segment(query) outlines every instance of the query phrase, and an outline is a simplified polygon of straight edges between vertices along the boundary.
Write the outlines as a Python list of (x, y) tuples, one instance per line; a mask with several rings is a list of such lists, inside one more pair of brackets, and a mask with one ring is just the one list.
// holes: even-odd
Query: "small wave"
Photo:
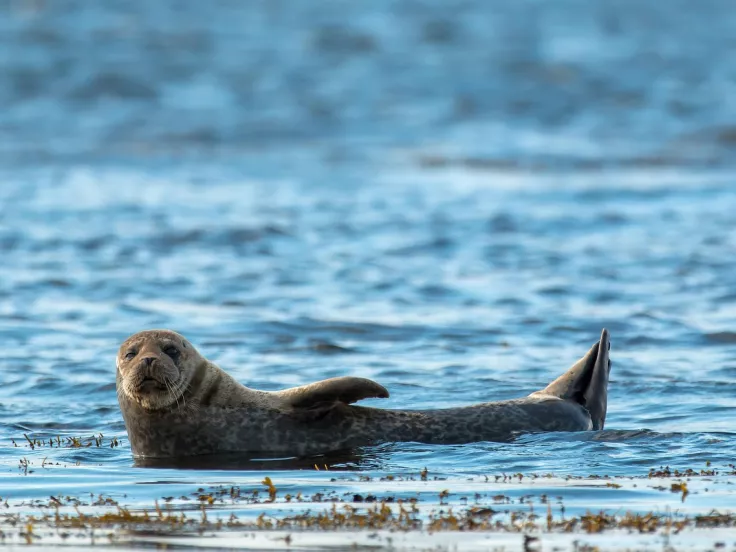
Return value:
[(199, 244), (213, 246), (236, 246), (264, 241), (273, 238), (289, 237), (291, 235), (287, 230), (273, 225), (265, 225), (261, 227), (241, 227), (213, 230), (200, 228), (180, 231), (171, 230), (159, 233), (152, 239), (152, 244), (156, 247), (164, 249), (175, 247)]
[(115, 73), (101, 73), (73, 89), (69, 95), (70, 99), (87, 102), (105, 97), (118, 98), (130, 100), (153, 100), (157, 98), (158, 92), (148, 84), (142, 81), (126, 75)]
[(314, 339), (310, 340), (308, 348), (310, 350), (320, 354), (343, 354), (356, 352), (354, 349), (336, 344), (328, 341)]
[(705, 333), (703, 336), (707, 343), (718, 344), (731, 344), (736, 343), (736, 332), (732, 331), (722, 331), (718, 332)]

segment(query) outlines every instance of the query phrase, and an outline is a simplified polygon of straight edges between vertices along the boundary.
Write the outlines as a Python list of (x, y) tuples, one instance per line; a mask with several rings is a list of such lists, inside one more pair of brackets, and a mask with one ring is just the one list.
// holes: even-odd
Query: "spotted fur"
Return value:
[[(449, 444), (483, 441), (506, 441), (521, 433), (602, 429), (605, 421), (608, 374), (610, 369), (608, 333), (604, 330), (600, 339), (580, 361), (547, 387), (524, 398), (439, 410), (390, 410), (355, 406), (350, 404), (369, 397), (389, 397), (386, 389), (371, 380), (350, 377), (334, 378), (279, 392), (266, 392), (247, 388), (202, 356), (177, 333), (166, 330), (151, 330), (134, 335), (121, 346), (117, 361), (117, 385), (119, 402), (134, 455), (146, 457), (172, 457), (229, 452), (276, 453), (307, 455), (384, 442), (412, 441), (426, 443)], [(156, 378), (152, 366), (158, 367), (161, 376), (147, 387), (134, 384), (145, 378)], [(173, 343), (179, 350), (178, 355), (170, 356), (165, 352)], [(165, 391), (155, 383), (164, 382)], [(179, 377), (170, 379), (175, 371)]]

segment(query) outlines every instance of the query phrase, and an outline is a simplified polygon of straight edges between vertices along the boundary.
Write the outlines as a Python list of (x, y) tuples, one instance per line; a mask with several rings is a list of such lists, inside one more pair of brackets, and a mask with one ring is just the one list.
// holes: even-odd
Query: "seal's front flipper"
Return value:
[(325, 411), (339, 403), (350, 404), (366, 398), (389, 398), (389, 393), (384, 387), (369, 379), (354, 377), (337, 377), (298, 387), (281, 391), (276, 394), (284, 400), (284, 405), (296, 409), (302, 409), (312, 411)]
[(591, 417), (594, 430), (601, 430), (604, 426), (607, 408), (607, 389), (610, 366), (609, 352), (610, 344), (608, 331), (603, 329), (600, 340), (590, 349), (588, 353), (561, 376), (548, 385), (544, 390), (535, 393), (532, 395), (541, 394), (552, 395), (567, 400), (575, 401), (587, 409)]

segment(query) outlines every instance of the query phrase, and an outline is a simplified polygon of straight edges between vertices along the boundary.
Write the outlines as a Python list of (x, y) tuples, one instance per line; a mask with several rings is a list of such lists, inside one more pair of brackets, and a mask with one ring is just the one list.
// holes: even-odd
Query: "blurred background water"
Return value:
[[(115, 398), (113, 358), (122, 339), (146, 327), (169, 327), (185, 334), (202, 352), (248, 386), (273, 390), (339, 375), (369, 376), (390, 389), (392, 397), (372, 404), (393, 408), (438, 408), (513, 397), (539, 389), (583, 354), (606, 326), (614, 344), (606, 433), (528, 436), (515, 443), (438, 447), (402, 444), (366, 449), (339, 465), (373, 474), (418, 473), (424, 466), (454, 481), (487, 473), (552, 472), (558, 475), (646, 475), (653, 466), (725, 466), (736, 458), (736, 225), (736, 12), (727, 0), (651, 2), (560, 1), (556, 2), (415, 1), (307, 2), (1, 0), (0, 10), (0, 496), (21, 500), (55, 492), (106, 492), (153, 501), (168, 480), (191, 486), (261, 480), (261, 472), (135, 468)], [(122, 441), (116, 448), (30, 450), (22, 434), (39, 437), (104, 435)], [(330, 484), (325, 474), (287, 470), (277, 476), (286, 485)], [(620, 507), (615, 496), (594, 493), (586, 505)], [(640, 509), (660, 506), (659, 498), (641, 495)], [(726, 492), (710, 506), (733, 505), (734, 494)], [(284, 466), (253, 464), (267, 473)]]

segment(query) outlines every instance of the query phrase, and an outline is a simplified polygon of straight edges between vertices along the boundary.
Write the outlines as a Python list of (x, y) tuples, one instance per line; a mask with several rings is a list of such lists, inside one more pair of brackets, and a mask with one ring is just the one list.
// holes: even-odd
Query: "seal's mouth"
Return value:
[(161, 382), (155, 378), (150, 376), (146, 376), (139, 381), (136, 386), (136, 390), (140, 393), (153, 393), (161, 391), (166, 390), (166, 386)]

